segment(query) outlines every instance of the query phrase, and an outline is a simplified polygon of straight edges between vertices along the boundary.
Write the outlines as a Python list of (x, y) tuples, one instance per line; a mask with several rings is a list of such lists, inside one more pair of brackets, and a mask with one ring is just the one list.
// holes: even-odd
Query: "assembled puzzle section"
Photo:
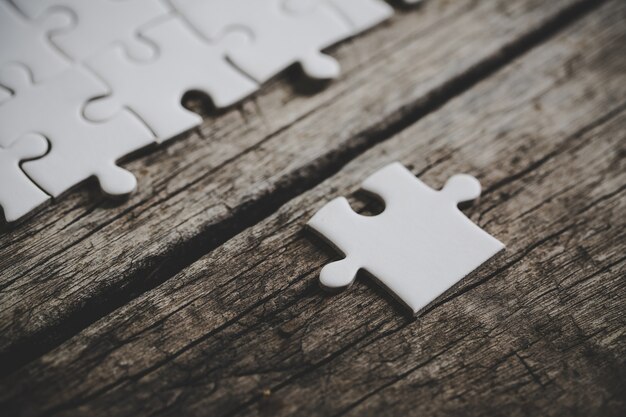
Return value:
[(32, 20), (44, 22), (52, 17), (63, 13), (71, 24), (63, 30), (49, 30), (48, 34), (52, 43), (73, 60), (82, 61), (107, 48), (114, 44), (120, 44), (126, 49), (130, 55), (138, 59), (146, 59), (152, 56), (155, 52), (153, 47), (140, 40), (137, 35), (143, 26), (168, 14), (169, 10), (164, 0), (12, 0), (21, 11)]
[(247, 34), (251, 41), (246, 45), (242, 45), (227, 51), (228, 58), (238, 67), (257, 81), (262, 83), (292, 64), (299, 63), (308, 76), (318, 79), (329, 79), (337, 77), (340, 71), (339, 64), (331, 57), (319, 51), (353, 34), (349, 24), (324, 1), (312, 2), (304, 0), (286, 0), (282, 1), (270, 0), (215, 0), (211, 1), (193, 0), (174, 0), (175, 5), (192, 25), (209, 41), (216, 41), (230, 32), (235, 31)]
[(459, 203), (477, 198), (480, 194), (480, 184), (475, 178), (468, 175), (455, 175), (448, 180), (442, 190), (436, 191), (427, 186), (399, 163), (393, 163), (375, 173), (363, 182), (362, 189), (381, 197), (385, 203), (385, 210), (377, 216), (363, 216), (354, 212), (345, 198), (339, 197), (322, 207), (307, 224), (343, 253), (345, 258), (325, 266), (320, 273), (320, 283), (327, 288), (339, 288), (351, 286), (359, 269), (366, 270), (416, 314), (446, 290), (504, 248), (503, 244), (469, 220), (457, 207)]
[[(331, 45), (377, 24), (391, 16), (392, 8), (380, 0), (100, 0), (0, 0), (0, 144), (3, 154), (4, 170), (13, 172), (0, 182), (0, 201), (7, 221), (19, 220), (51, 196), (56, 198), (88, 178), (95, 177), (104, 193), (114, 196), (127, 195), (135, 189), (137, 182), (133, 174), (115, 165), (119, 159), (143, 147), (175, 137), (199, 124), (202, 119), (182, 106), (181, 98), (189, 90), (205, 92), (217, 108), (230, 106), (256, 91), (260, 84), (292, 64), (299, 63), (307, 74), (316, 78), (333, 78), (339, 74), (339, 64), (321, 51)], [(49, 146), (44, 154), (35, 151), (35, 139), (22, 139), (32, 134), (41, 135)], [(33, 146), (25, 150), (15, 144), (22, 140)]]
[(71, 25), (71, 20), (68, 16), (57, 13), (52, 13), (45, 23), (38, 20), (29, 20), (21, 14), (6, 0), (0, 0), (0, 70), (9, 64), (20, 64), (26, 66), (31, 72), (34, 80), (38, 82), (62, 71), (70, 66), (70, 62), (51, 46), (47, 33), (51, 30)]
[(0, 107), (0, 137), (11, 142), (28, 133), (38, 133), (46, 137), (51, 143), (51, 150), (45, 157), (23, 164), (23, 169), (37, 184), (52, 196), (56, 197), (87, 178), (95, 177), (106, 194), (114, 196), (128, 194), (135, 189), (136, 179), (131, 173), (116, 166), (115, 162), (122, 157), (153, 142), (153, 136), (143, 123), (129, 112), (122, 112), (112, 119), (98, 124), (88, 122), (82, 115), (83, 106), (90, 99), (107, 93), (109, 88), (93, 75), (81, 67), (74, 67), (42, 83), (32, 83), (28, 72), (21, 66), (5, 69), (0, 76), (0, 82), (13, 90), (15, 95)]
[(112, 88), (112, 96), (92, 103), (86, 108), (86, 116), (98, 121), (109, 118), (124, 107), (129, 108), (143, 120), (154, 132), (159, 142), (173, 137), (200, 124), (202, 120), (200, 116), (186, 109), (181, 102), (183, 95), (190, 90), (200, 91), (207, 94), (217, 108), (227, 107), (241, 100), (255, 91), (259, 86), (223, 59), (227, 42), (244, 41), (240, 39), (226, 39), (214, 44), (204, 41), (198, 37), (179, 19), (172, 17), (141, 33), (160, 47), (158, 55), (154, 60), (139, 62), (131, 61), (121, 48), (110, 49), (90, 60), (87, 65)]

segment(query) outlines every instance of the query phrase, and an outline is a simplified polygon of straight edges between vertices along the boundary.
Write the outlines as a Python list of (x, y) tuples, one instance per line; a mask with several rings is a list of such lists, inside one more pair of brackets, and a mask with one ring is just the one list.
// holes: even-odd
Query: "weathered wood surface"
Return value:
[(116, 207), (95, 195), (91, 187), (68, 196), (33, 220), (0, 238), (0, 369), (11, 369), (42, 353), (143, 292), (158, 285), (214, 247), (273, 212), (281, 204), (327, 177), (360, 151), (384, 139), (536, 43), (598, 2), (577, 0), (535, 1), (497, 1), (433, 1), (416, 11), (406, 11), (379, 28), (333, 50), (344, 68), (344, 77), (314, 96), (291, 89), (290, 84), (278, 80), (241, 106), (216, 117), (209, 117), (201, 128), (178, 141), (127, 164), (140, 178), (139, 192), (128, 201)]
[[(623, 415), (626, 342), (625, 220), (626, 86), (626, 3), (616, 0), (594, 10), (443, 106), (350, 162), (325, 181), (282, 206), (277, 213), (243, 231), (162, 284), (101, 319), (65, 343), (2, 380), (0, 408), (17, 415), (321, 415), (573, 415), (596, 416)], [(372, 283), (362, 278), (349, 290), (331, 297), (317, 287), (317, 273), (333, 255), (301, 229), (315, 211), (336, 195), (354, 195), (359, 183), (376, 169), (395, 159), (404, 163), (432, 186), (439, 186), (456, 171), (475, 174), (486, 187), (480, 200), (465, 211), (473, 220), (507, 244), (507, 250), (435, 301), (417, 321), (409, 318)], [(367, 205), (353, 198), (354, 208), (367, 211)]]

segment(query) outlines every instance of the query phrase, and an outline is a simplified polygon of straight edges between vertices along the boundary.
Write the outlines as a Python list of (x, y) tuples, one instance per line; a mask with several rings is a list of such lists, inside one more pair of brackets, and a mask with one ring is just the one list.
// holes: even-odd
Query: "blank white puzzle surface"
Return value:
[(6, 222), (17, 221), (51, 197), (56, 198), (85, 179), (95, 176), (105, 194), (124, 195), (135, 190), (136, 178), (115, 164), (120, 158), (145, 146), (172, 138), (199, 124), (202, 118), (181, 106), (181, 99), (188, 90), (205, 92), (218, 108), (232, 105), (256, 91), (260, 84), (292, 64), (300, 64), (305, 73), (314, 78), (333, 78), (339, 75), (339, 64), (321, 50), (373, 26), (392, 16), (393, 9), (381, 0), (0, 0), (0, 174), (0, 201)]
[(115, 43), (121, 43), (140, 57), (151, 56), (151, 48), (146, 45), (136, 44), (138, 31), (144, 25), (169, 12), (163, 0), (17, 0), (12, 0), (25, 15), (34, 20), (46, 20), (50, 15), (65, 14), (70, 21), (69, 28), (51, 32), (50, 40), (69, 57), (75, 60), (83, 60)]
[[(10, 64), (21, 64), (29, 68), (35, 80), (39, 81), (64, 70), (71, 64), (60, 54), (52, 48), (46, 32), (56, 27), (68, 26), (72, 22), (67, 16), (52, 15), (46, 24), (38, 20), (29, 20), (18, 12), (7, 0), (1, 0), (0, 5), (0, 69)], [(54, 16), (58, 19), (55, 24)]]
[(459, 203), (477, 198), (480, 194), (480, 184), (475, 178), (468, 175), (455, 175), (448, 180), (442, 190), (436, 191), (427, 186), (399, 163), (393, 163), (373, 174), (363, 182), (362, 189), (381, 197), (385, 203), (385, 210), (377, 216), (363, 216), (354, 212), (345, 198), (339, 197), (328, 203), (313, 216), (308, 225), (343, 253), (345, 258), (325, 266), (320, 273), (321, 285), (328, 288), (341, 288), (352, 285), (359, 268), (367, 271), (416, 314), (446, 290), (504, 248), (503, 244), (469, 220), (457, 207)]

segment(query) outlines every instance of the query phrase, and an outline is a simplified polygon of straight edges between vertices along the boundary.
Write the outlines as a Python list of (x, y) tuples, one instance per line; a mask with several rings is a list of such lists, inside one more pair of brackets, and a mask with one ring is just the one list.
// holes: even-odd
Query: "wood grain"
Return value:
[(94, 194), (94, 187), (86, 187), (51, 206), (36, 219), (0, 237), (0, 369), (15, 369), (147, 290), (154, 287), (239, 232), (271, 214), (280, 205), (323, 180), (364, 149), (389, 137), (535, 44), (567, 22), (600, 2), (575, 0), (509, 2), (505, 0), (482, 2), (468, 1), (434, 1), (415, 11), (405, 11), (378, 29), (332, 50), (344, 68), (344, 77), (319, 93), (310, 93), (279, 80), (263, 88), (256, 96), (224, 114), (208, 117), (198, 130), (125, 165), (140, 178), (140, 191), (128, 201), (115, 206)]
[[(0, 407), (13, 415), (384, 415), (622, 415), (625, 408), (623, 392), (626, 346), (624, 315), (626, 304), (625, 227), (626, 54), (618, 53), (626, 44), (626, 3), (616, 0), (593, 12), (439, 109), (353, 160), (321, 184), (295, 198), (265, 220), (234, 237), (170, 279), (107, 316), (46, 355), (2, 380)], [(334, 255), (302, 228), (314, 212), (336, 195), (349, 195), (356, 210), (369, 213), (370, 203), (354, 198), (359, 183), (377, 168), (397, 159), (435, 188), (456, 172), (467, 172), (479, 177), (485, 189), (479, 202), (466, 209), (468, 216), (508, 245), (507, 250), (435, 301), (417, 321), (410, 318), (374, 284), (364, 277), (351, 289), (331, 297), (317, 287), (317, 273)]]

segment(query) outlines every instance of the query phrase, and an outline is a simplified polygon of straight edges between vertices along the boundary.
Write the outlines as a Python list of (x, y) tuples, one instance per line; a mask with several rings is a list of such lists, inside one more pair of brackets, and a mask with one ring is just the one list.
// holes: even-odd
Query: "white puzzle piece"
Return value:
[(251, 43), (228, 50), (228, 59), (261, 84), (292, 64), (299, 63), (308, 76), (318, 79), (334, 79), (340, 74), (340, 67), (336, 60), (320, 51), (352, 35), (349, 27), (333, 9), (326, 4), (316, 7), (309, 13), (290, 13), (285, 8), (284, 0), (171, 0), (177, 9), (207, 40), (216, 41), (227, 32), (239, 30), (248, 33), (252, 39)]
[(50, 197), (35, 185), (20, 168), (20, 163), (26, 160), (37, 158), (44, 156), (48, 149), (48, 143), (45, 138), (39, 135), (31, 134), (23, 137), (6, 147), (0, 147), (0, 205), (3, 209), (5, 220), (10, 223), (18, 220), (47, 201)]
[(12, 94), (11, 93), (8, 89), (1, 86), (0, 87), (0, 104), (10, 98)]
[(352, 28), (353, 35), (373, 27), (389, 18), (393, 15), (393, 8), (381, 1), (377, 0), (328, 0), (334, 8), (335, 7), (344, 18), (348, 21)]
[(114, 43), (121, 43), (128, 49), (129, 54), (139, 59), (146, 59), (152, 56), (154, 52), (150, 46), (137, 38), (137, 33), (142, 26), (162, 16), (166, 15), (169, 11), (162, 0), (14, 0), (17, 6), (28, 16), (34, 19), (44, 19), (48, 12), (63, 10), (74, 16), (74, 27), (68, 30), (51, 33), (51, 41), (74, 60), (81, 61), (91, 56)]
[(74, 67), (42, 83), (32, 83), (26, 70), (15, 65), (0, 72), (0, 83), (11, 88), (16, 94), (0, 106), (0, 146), (5, 147), (27, 133), (38, 133), (46, 137), (51, 144), (51, 150), (45, 157), (24, 163), (22, 167), (29, 177), (55, 198), (73, 186), (92, 176), (96, 177), (102, 190), (109, 195), (124, 195), (133, 191), (136, 184), (135, 177), (129, 172), (117, 166), (115, 162), (122, 157), (154, 142), (151, 133), (141, 121), (128, 112), (120, 112), (115, 118), (99, 124), (90, 123), (82, 117), (83, 104), (93, 97), (108, 94), (108, 89), (97, 78), (82, 68)]
[(285, 0), (285, 8), (289, 13), (300, 14), (309, 13), (321, 5), (327, 5), (333, 8), (347, 23), (351, 28), (352, 35), (362, 32), (376, 25), (389, 18), (393, 15), (393, 8), (383, 1), (379, 0)]
[(393, 163), (373, 174), (362, 185), (362, 189), (381, 197), (385, 203), (385, 210), (377, 216), (363, 216), (353, 212), (345, 198), (337, 198), (320, 209), (308, 223), (311, 228), (328, 240), (345, 255), (344, 259), (325, 265), (320, 274), (321, 285), (328, 288), (339, 288), (351, 285), (359, 269), (364, 269), (372, 275), (416, 314), (446, 290), (504, 248), (503, 244), (473, 223), (458, 209), (457, 204), (477, 198), (480, 194), (480, 184), (475, 178), (467, 175), (455, 175), (449, 179), (442, 190), (436, 191), (427, 186), (399, 163)]
[(93, 120), (100, 120), (108, 118), (123, 106), (127, 106), (143, 120), (152, 130), (160, 141), (166, 140), (200, 124), (202, 120), (200, 116), (182, 106), (181, 100), (186, 91), (195, 90), (203, 92), (209, 95), (217, 108), (226, 107), (246, 97), (257, 89), (257, 85), (227, 62), (224, 57), (224, 43), (212, 44), (204, 41), (198, 37), (179, 19), (171, 18), (145, 30), (144, 35), (155, 42), (159, 50), (157, 59), (147, 62), (138, 62), (130, 60), (120, 48), (112, 48), (87, 63), (113, 90), (112, 96), (90, 103), (85, 110), (86, 117)]
[(58, 13), (53, 13), (46, 22), (28, 20), (17, 11), (8, 1), (0, 0), (0, 69), (10, 64), (21, 64), (27, 66), (37, 82), (60, 72), (68, 67), (69, 63), (63, 56), (49, 41), (47, 37), (47, 32), (53, 29), (71, 25), (71, 17)]

